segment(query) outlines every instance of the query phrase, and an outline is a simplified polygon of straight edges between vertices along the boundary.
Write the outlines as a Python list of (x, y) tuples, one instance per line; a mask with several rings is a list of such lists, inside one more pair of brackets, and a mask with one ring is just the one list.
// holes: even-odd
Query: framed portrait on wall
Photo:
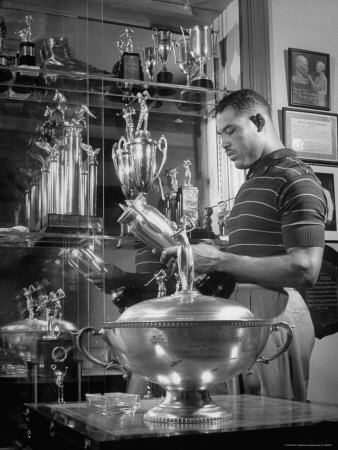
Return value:
[(297, 156), (308, 161), (314, 161), (322, 163), (338, 163), (337, 123), (338, 119), (338, 114), (300, 110), (302, 109), (282, 108), (283, 140), (285, 146), (292, 149), (297, 152)]
[(332, 166), (311, 165), (311, 167), (314, 172), (319, 179), (325, 191), (325, 194), (327, 198), (328, 208), (328, 221), (325, 228), (325, 241), (338, 241), (337, 217), (338, 195), (338, 167)]
[(290, 48), (288, 50), (288, 86), (289, 104), (290, 106), (310, 108), (321, 110), (330, 110), (330, 58), (329, 54), (316, 52), (305, 50)]

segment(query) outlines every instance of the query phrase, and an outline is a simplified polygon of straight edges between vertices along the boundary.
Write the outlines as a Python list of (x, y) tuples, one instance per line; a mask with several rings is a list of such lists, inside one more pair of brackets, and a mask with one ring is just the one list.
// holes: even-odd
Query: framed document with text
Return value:
[(323, 163), (338, 163), (337, 140), (337, 122), (338, 114), (319, 112), (311, 112), (302, 110), (287, 108), (282, 108), (283, 116), (283, 140), (285, 146), (294, 150), (301, 159), (311, 161), (315, 161)]

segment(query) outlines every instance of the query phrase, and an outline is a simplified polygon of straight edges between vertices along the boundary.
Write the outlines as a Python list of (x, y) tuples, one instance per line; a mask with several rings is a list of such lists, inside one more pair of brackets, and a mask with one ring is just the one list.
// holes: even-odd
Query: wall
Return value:
[[(331, 73), (331, 113), (338, 113), (338, 91), (335, 84), (338, 55), (338, 49), (337, 45), (338, 37), (337, 19), (338, 15), (338, 2), (334, 0), (283, 0), (268, 0), (270, 12), (270, 40), (272, 87), (272, 105), (275, 112), (274, 122), (281, 128), (281, 107), (288, 107), (287, 82), (287, 48), (293, 48), (328, 53), (330, 57)], [(338, 340), (338, 333), (316, 340), (315, 347), (312, 355), (309, 388), (309, 400), (338, 403), (338, 356), (337, 352)], [(336, 250), (338, 245), (334, 244)]]

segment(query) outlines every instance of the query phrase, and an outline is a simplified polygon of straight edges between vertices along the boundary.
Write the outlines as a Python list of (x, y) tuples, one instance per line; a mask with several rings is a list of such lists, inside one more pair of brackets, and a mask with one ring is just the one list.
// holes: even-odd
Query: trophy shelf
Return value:
[[(53, 98), (56, 89), (66, 96), (68, 104), (77, 105), (85, 103), (89, 106), (96, 106), (111, 109), (121, 109), (123, 105), (134, 101), (137, 93), (147, 90), (159, 113), (168, 114), (168, 108), (176, 106), (182, 114), (205, 115), (211, 114), (217, 103), (227, 92), (226, 90), (209, 89), (201, 87), (189, 86), (181, 84), (171, 84), (120, 78), (115, 78), (109, 74), (100, 76), (86, 72), (42, 69), (37, 67), (31, 67), (6, 66), (6, 69), (0, 68), (0, 74), (5, 70), (26, 76), (27, 83), (16, 82), (14, 77), (8, 82), (0, 82), (1, 89), (0, 98), (16, 101), (28, 101), (51, 104), (56, 103)], [(23, 93), (15, 92), (10, 88), (15, 84)], [(46, 83), (45, 79), (56, 77), (55, 82)], [(163, 95), (166, 89), (170, 89), (170, 95)]]

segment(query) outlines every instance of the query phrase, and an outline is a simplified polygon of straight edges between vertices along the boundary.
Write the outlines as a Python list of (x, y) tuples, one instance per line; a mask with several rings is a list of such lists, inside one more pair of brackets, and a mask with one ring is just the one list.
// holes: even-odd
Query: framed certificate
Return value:
[(337, 140), (337, 124), (338, 114), (319, 112), (311, 112), (302, 110), (287, 108), (282, 108), (283, 116), (283, 140), (285, 146), (294, 150), (301, 159), (326, 163), (338, 163)]

